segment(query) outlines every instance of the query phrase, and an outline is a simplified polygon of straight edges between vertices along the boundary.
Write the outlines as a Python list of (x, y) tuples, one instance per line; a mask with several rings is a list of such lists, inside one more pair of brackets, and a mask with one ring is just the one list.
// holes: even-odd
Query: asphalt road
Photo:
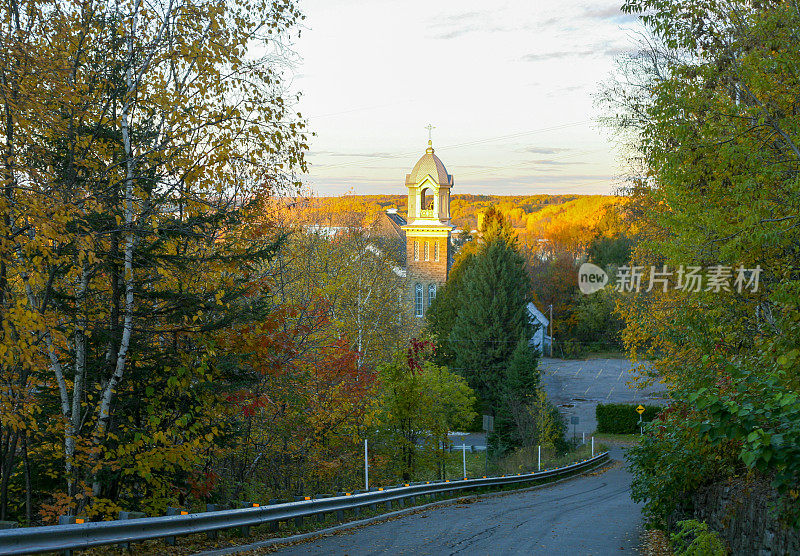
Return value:
[(479, 499), (470, 503), (461, 503), (428, 510), (279, 550), (281, 555), (329, 555), (413, 554), (417, 555), (466, 554), (604, 555), (636, 552), (639, 542), (641, 518), (640, 507), (629, 500), (630, 476), (620, 463), (622, 451), (618, 447), (611, 452), (617, 462), (600, 474), (579, 477), (535, 490)]
[[(662, 384), (656, 383), (643, 388), (637, 387), (633, 380), (636, 374), (629, 359), (619, 359), (562, 360), (558, 359), (542, 358), (540, 364), (542, 383), (549, 398), (565, 416), (568, 427), (568, 435), (572, 435), (574, 431), (579, 438), (584, 431), (587, 436), (596, 431), (595, 406), (599, 403), (620, 403), (661, 405), (666, 403), (666, 389)], [(578, 416), (579, 423), (573, 426), (570, 421), (572, 416)]]

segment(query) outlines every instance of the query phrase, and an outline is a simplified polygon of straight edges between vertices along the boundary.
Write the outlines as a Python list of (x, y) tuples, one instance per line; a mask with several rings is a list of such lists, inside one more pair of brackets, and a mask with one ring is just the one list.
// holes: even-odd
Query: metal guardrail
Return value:
[(343, 496), (306, 500), (248, 508), (159, 517), (11, 529), (0, 531), (0, 554), (5, 555), (84, 549), (96, 546), (133, 542), (244, 527), (248, 527), (300, 519), (317, 515), (398, 502), (410, 498), (486, 487), (510, 485), (566, 475), (591, 467), (608, 459), (608, 451), (589, 459), (561, 468), (525, 474), (473, 479), (443, 481), (384, 489)]

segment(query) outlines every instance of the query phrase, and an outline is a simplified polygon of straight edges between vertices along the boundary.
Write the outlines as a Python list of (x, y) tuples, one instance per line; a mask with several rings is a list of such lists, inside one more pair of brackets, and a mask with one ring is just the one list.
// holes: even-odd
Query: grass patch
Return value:
[(641, 439), (641, 434), (622, 434), (600, 433), (594, 433), (595, 442), (602, 442), (610, 444), (623, 444), (627, 445), (638, 444)]
[[(518, 449), (513, 453), (498, 461), (487, 460), (486, 452), (466, 453), (466, 462), (467, 478), (476, 478), (486, 476), (497, 476), (505, 474), (530, 473), (538, 470), (537, 459), (538, 453), (537, 446)], [(541, 469), (551, 469), (582, 461), (591, 457), (591, 444), (589, 440), (585, 445), (580, 445), (567, 453), (559, 454), (552, 450), (543, 447), (541, 453)], [(446, 455), (444, 465), (444, 479), (463, 479), (463, 456), (461, 450), (456, 449)], [(601, 445), (596, 436), (595, 441), (595, 456), (607, 450), (606, 445)], [(417, 477), (415, 480), (436, 480), (435, 476)]]
[[(467, 478), (473, 478), (487, 476), (497, 476), (505, 474), (530, 473), (538, 470), (537, 460), (538, 454), (537, 446), (516, 449), (513, 453), (498, 461), (487, 460), (486, 452), (471, 453), (467, 450), (466, 457)], [(591, 442), (587, 440), (587, 444), (579, 445), (569, 452), (560, 454), (550, 449), (543, 447), (541, 451), (541, 469), (552, 469), (558, 467), (562, 467), (591, 458)], [(463, 472), (462, 451), (455, 450), (447, 455), (444, 470), (446, 479), (461, 479)], [(595, 437), (595, 456), (607, 450), (607, 446)], [(432, 480), (431, 476), (415, 480)]]

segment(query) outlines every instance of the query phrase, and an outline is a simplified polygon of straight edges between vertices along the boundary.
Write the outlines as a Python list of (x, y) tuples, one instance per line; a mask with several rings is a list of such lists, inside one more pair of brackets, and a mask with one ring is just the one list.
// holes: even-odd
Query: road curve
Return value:
[(378, 554), (495, 554), (598, 555), (636, 553), (639, 542), (641, 520), (640, 507), (630, 500), (630, 474), (623, 468), (621, 448), (612, 449), (613, 464), (601, 473), (575, 478), (536, 490), (480, 499), (470, 503), (462, 503), (428, 510), (278, 550), (281, 555), (319, 555), (338, 554), (354, 556)]

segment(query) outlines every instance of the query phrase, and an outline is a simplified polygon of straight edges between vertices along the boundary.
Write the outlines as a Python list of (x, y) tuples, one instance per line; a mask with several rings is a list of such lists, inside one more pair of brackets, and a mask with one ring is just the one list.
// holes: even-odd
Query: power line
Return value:
[[(553, 131), (579, 126), (591, 122), (591, 120), (583, 120), (577, 122), (519, 132), (511, 134), (499, 136), (436, 147), (437, 150), (448, 150), (494, 142), (518, 138), (524, 136)], [(332, 165), (318, 165), (317, 167), (326, 169), (347, 167), (364, 165), (372, 163), (375, 159), (390, 160), (412, 156), (418, 154), (419, 150), (389, 155), (371, 157), (367, 161), (362, 160)]]
[[(529, 165), (534, 165), (538, 162), (525, 161), (505, 166), (491, 167), (486, 167), (479, 170), (460, 172), (458, 176), (460, 180), (466, 177), (484, 174), (503, 170), (523, 167)], [(566, 160), (586, 155), (590, 153), (602, 151), (604, 149), (586, 149), (571, 153), (554, 157), (547, 159), (550, 161), (559, 161)]]

